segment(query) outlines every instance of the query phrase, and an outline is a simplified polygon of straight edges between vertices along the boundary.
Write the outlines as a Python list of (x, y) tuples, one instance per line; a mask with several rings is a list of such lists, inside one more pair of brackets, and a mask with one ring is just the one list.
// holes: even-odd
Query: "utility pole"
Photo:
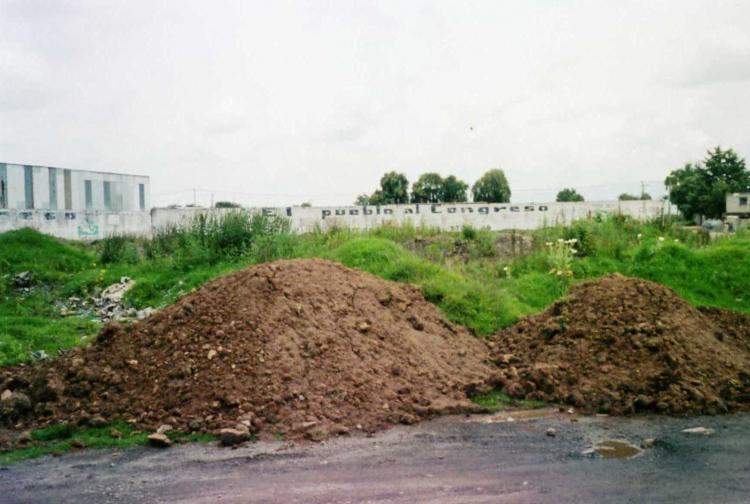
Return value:
[(193, 192), (193, 206), (196, 206), (196, 190), (194, 187)]
[(645, 193), (645, 185), (644, 181), (641, 181), (641, 198), (642, 200)]

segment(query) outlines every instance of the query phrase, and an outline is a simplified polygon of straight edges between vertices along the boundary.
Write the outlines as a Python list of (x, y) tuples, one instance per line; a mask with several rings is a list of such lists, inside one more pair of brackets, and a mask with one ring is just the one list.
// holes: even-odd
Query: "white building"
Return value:
[(130, 175), (105, 172), (77, 170), (43, 166), (0, 163), (0, 232), (23, 227), (32, 227), (49, 234), (68, 239), (97, 239), (112, 234), (147, 234), (150, 229), (149, 211), (150, 207), (149, 180), (147, 176)]

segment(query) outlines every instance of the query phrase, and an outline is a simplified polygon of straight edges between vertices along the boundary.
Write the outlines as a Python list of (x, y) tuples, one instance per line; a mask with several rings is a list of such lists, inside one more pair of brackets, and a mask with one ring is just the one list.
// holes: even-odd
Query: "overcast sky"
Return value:
[(349, 204), (360, 193), (373, 191), (385, 170), (403, 171), (411, 181), (426, 170), (455, 175), (471, 184), (486, 170), (498, 166), (506, 172), (516, 201), (549, 201), (562, 186), (574, 186), (588, 199), (612, 199), (622, 191), (639, 192), (642, 179), (654, 196), (662, 193), (665, 174), (686, 162), (703, 159), (706, 149), (719, 144), (750, 158), (750, 1), (624, 1), (372, 1), (84, 1), (0, 0), (0, 161), (150, 175), (153, 203), (191, 202), (196, 187), (199, 201), (208, 205), (210, 196), (253, 204)]

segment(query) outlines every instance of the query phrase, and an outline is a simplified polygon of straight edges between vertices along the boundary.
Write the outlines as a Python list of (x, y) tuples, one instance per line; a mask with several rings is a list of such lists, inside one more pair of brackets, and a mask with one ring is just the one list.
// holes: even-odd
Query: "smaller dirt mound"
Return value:
[(435, 307), (426, 302), (417, 288), (376, 278), (372, 275), (323, 260), (293, 260), (252, 267), (210, 282), (179, 302), (131, 326), (108, 325), (92, 345), (53, 361), (0, 370), (0, 390), (4, 396), (0, 422), (22, 428), (60, 421), (86, 422), (125, 419), (146, 430), (167, 423), (180, 430), (209, 432), (241, 422), (255, 431), (316, 439), (357, 429), (372, 431), (398, 422), (411, 423), (434, 414), (475, 409), (465, 392), (483, 385), (496, 370), (489, 361), (488, 345), (443, 319)]
[(718, 413), (746, 409), (750, 406), (750, 329), (749, 317), (720, 310), (707, 309), (702, 312), (690, 306), (670, 289), (651, 282), (617, 275), (612, 275), (573, 288), (568, 296), (540, 314), (526, 318), (495, 336), (492, 343), (494, 359), (503, 370), (505, 391), (516, 397), (569, 403), (584, 411), (623, 414), (648, 411), (676, 414)]

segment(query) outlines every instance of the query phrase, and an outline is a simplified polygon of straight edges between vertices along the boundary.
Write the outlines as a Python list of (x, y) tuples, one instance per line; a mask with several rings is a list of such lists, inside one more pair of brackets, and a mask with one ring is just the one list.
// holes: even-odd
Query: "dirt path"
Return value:
[[(27, 462), (0, 469), (0, 486), (3, 490), (2, 502), (14, 503), (53, 502), (99, 503), (104, 502), (230, 502), (380, 502), (457, 502), (746, 502), (750, 488), (750, 415), (685, 419), (661, 418), (618, 419), (607, 417), (583, 417), (572, 423), (568, 415), (557, 414), (527, 419), (516, 413), (512, 422), (505, 421), (506, 413), (495, 419), (487, 416), (448, 417), (413, 427), (398, 427), (370, 438), (344, 438), (320, 444), (288, 445), (281, 443), (260, 443), (233, 451), (200, 444), (164, 450), (141, 448), (121, 452), (93, 451)], [(582, 453), (598, 441), (608, 438), (624, 439), (637, 444), (649, 436), (657, 439), (656, 445), (633, 459), (605, 459)], [(682, 433), (683, 429), (699, 426), (715, 429), (712, 435)], [(548, 428), (557, 429), (554, 437), (547, 435)]]

